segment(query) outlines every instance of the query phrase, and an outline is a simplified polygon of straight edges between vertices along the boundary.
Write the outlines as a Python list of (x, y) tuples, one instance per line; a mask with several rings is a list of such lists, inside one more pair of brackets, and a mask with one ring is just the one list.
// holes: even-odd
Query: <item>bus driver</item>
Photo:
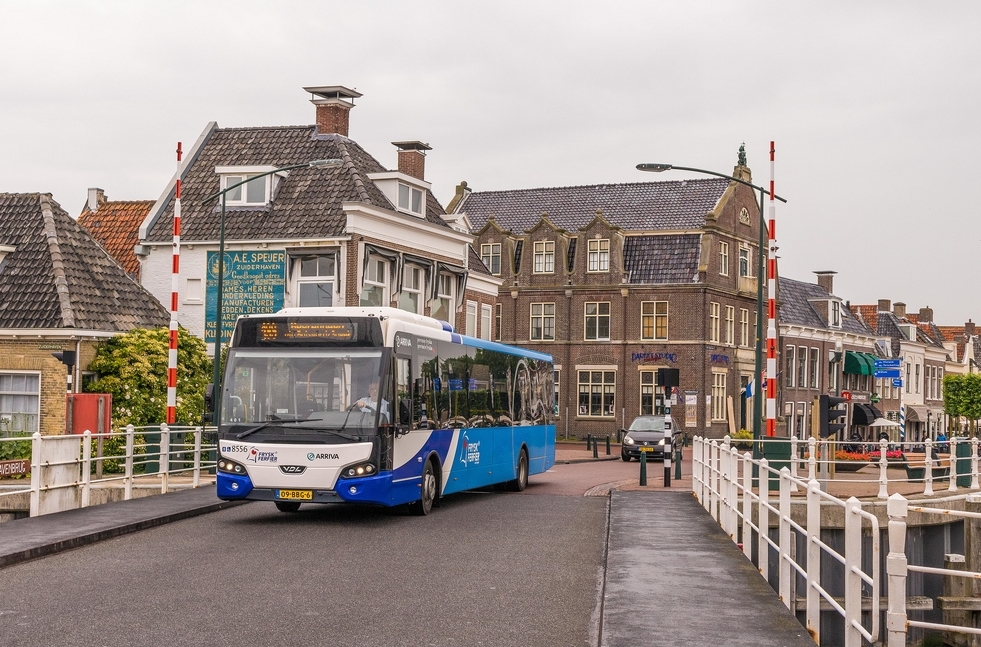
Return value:
[[(373, 412), (378, 409), (379, 395), (378, 396), (379, 384), (378, 379), (373, 379), (370, 383), (368, 389), (368, 395), (360, 398), (354, 403), (354, 408), (360, 409), (363, 412)], [(388, 401), (383, 399), (381, 403), (380, 413), (385, 417), (386, 422), (390, 420), (389, 413), (389, 405)]]

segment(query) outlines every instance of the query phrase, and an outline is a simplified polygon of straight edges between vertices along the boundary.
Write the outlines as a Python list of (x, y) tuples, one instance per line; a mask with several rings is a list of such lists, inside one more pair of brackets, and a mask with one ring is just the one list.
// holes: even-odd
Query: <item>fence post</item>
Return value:
[(752, 513), (753, 509), (752, 502), (752, 487), (753, 479), (752, 475), (753, 467), (751, 454), (747, 452), (742, 459), (743, 464), (742, 481), (743, 485), (741, 498), (742, 524), (742, 550), (747, 559), (752, 560)]
[(779, 506), (780, 510), (779, 531), (778, 589), (780, 597), (790, 612), (795, 613), (795, 600), (791, 600), (791, 578), (795, 575), (796, 571), (792, 569), (790, 551), (792, 526), (791, 509), (790, 471), (786, 466), (780, 469), (779, 492)]
[(862, 580), (860, 574), (862, 566), (862, 533), (861, 502), (854, 496), (845, 501), (844, 536), (844, 580), (845, 616), (844, 620), (845, 640), (845, 647), (862, 647), (862, 635), (859, 629), (862, 619)]
[(933, 487), (933, 474), (932, 443), (932, 439), (926, 437), (924, 445), (925, 449), (924, 457), (924, 490), (923, 494), (926, 496), (931, 496), (934, 494)]
[(41, 467), (41, 455), (42, 437), (40, 432), (35, 432), (32, 436), (31, 482), (30, 505), (30, 516), (34, 517), (39, 515), (40, 501)]
[(200, 483), (201, 466), (202, 458), (201, 454), (202, 438), (202, 427), (196, 427), (194, 433), (194, 459), (193, 482), (193, 487), (197, 488)]
[(879, 441), (880, 454), (879, 465), (880, 472), (879, 481), (880, 486), (878, 494), (878, 498), (883, 499), (888, 499), (888, 481), (887, 474), (888, 464), (887, 451), (888, 443), (884, 438)]
[(134, 477), (134, 434), (135, 430), (133, 425), (129, 424), (126, 428), (125, 473), (124, 483), (125, 489), (124, 499), (129, 501), (132, 497), (132, 493)]
[[(948, 450), (949, 454), (948, 459), (949, 469), (948, 467), (949, 477), (948, 492), (955, 492), (957, 489), (957, 482), (955, 464), (956, 451), (952, 441), (948, 444)], [(954, 442), (956, 437), (949, 439)], [(972, 466), (972, 473), (974, 471)]]
[(790, 472), (793, 480), (791, 482), (791, 491), (795, 492), (799, 491), (795, 480), (798, 478), (798, 462), (800, 458), (799, 453), (799, 445), (800, 441), (796, 435), (792, 435), (790, 441), (791, 446), (790, 467)]
[(159, 472), (161, 480), (161, 493), (164, 494), (168, 492), (170, 463), (170, 431), (167, 423), (160, 423), (160, 429), (159, 462)]
[(971, 489), (979, 489), (978, 459), (978, 446), (979, 442), (978, 438), (971, 438), (971, 468), (972, 476)]
[(81, 484), (81, 507), (84, 508), (90, 505), (91, 480), (92, 444), (92, 434), (90, 430), (83, 431), (82, 445)]
[(901, 495), (897, 493), (889, 497), (887, 505), (888, 521), (889, 552), (886, 558), (886, 570), (888, 579), (886, 624), (887, 634), (887, 647), (905, 647), (907, 615), (906, 609), (907, 559), (905, 552), (908, 510), (908, 501)]
[(769, 479), (768, 462), (767, 458), (761, 458), (759, 462), (758, 497), (758, 526), (759, 530), (758, 543), (758, 569), (765, 581), (769, 581), (768, 567), (769, 563), (769, 549), (768, 536), (769, 528), (768, 489), (766, 485)]
[(807, 569), (806, 574), (806, 627), (816, 644), (820, 644), (820, 607), (821, 597), (817, 588), (821, 580), (821, 547), (818, 542), (820, 538), (821, 524), (821, 485), (817, 479), (811, 479), (808, 483), (807, 499), (806, 546)]

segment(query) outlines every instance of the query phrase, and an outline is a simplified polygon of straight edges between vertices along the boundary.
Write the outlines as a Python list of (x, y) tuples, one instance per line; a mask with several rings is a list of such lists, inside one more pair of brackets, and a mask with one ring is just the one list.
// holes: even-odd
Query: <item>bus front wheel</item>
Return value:
[(527, 452), (523, 447), (520, 452), (517, 467), (517, 473), (516, 478), (508, 483), (509, 489), (515, 492), (521, 492), (525, 490), (527, 486), (529, 473), (529, 462)]
[(432, 461), (427, 460), (425, 464), (421, 479), (420, 490), (420, 500), (411, 504), (410, 509), (413, 514), (419, 516), (424, 516), (429, 514), (432, 509), (436, 497), (437, 487), (437, 479), (433, 467)]

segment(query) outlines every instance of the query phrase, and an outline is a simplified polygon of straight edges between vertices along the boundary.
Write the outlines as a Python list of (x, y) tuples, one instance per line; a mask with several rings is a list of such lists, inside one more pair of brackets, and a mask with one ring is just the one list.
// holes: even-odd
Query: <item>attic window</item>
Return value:
[(841, 303), (838, 301), (833, 300), (829, 302), (829, 327), (840, 328), (842, 324)]
[(221, 177), (220, 187), (223, 192), (230, 187), (234, 187), (225, 194), (225, 205), (230, 206), (266, 206), (271, 200), (274, 186), (277, 180), (276, 176), (266, 174), (276, 168), (271, 166), (267, 167), (252, 166), (248, 167), (217, 167), (216, 171)]
[(418, 188), (399, 182), (398, 185), (398, 209), (407, 212), (417, 215), (423, 215), (423, 191)]

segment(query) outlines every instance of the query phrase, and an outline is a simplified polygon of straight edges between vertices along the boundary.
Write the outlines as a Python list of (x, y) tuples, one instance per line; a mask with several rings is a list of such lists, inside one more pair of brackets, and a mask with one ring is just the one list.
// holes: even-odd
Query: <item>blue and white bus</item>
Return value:
[(408, 504), (413, 513), (424, 515), (446, 494), (503, 483), (517, 492), (526, 488), (529, 475), (547, 471), (555, 462), (553, 365), (549, 355), (461, 335), (444, 322), (392, 308), (293, 308), (266, 315), (240, 317), (229, 347), (218, 409), (219, 449), (216, 492), (221, 500), (270, 500), (283, 512), (297, 511), (302, 503), (356, 503), (395, 506)]

